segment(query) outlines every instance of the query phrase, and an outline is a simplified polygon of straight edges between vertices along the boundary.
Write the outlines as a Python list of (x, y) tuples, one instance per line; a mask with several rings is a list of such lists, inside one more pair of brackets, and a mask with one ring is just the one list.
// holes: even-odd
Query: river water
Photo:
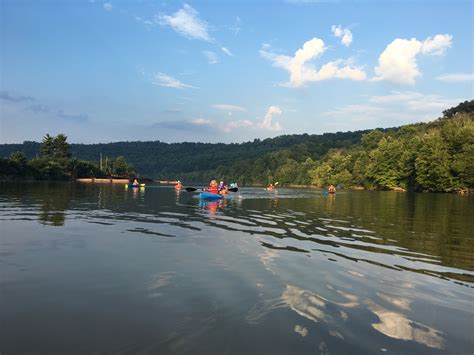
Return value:
[(121, 186), (56, 183), (0, 185), (0, 354), (9, 354), (370, 354), (446, 353), (451, 354), (473, 354), (474, 347), (474, 198), (447, 194), (414, 194), (389, 192), (339, 191), (335, 196), (309, 189), (280, 189), (271, 193), (259, 188), (244, 188), (219, 202), (201, 202), (197, 194), (151, 185), (143, 189), (125, 189)]

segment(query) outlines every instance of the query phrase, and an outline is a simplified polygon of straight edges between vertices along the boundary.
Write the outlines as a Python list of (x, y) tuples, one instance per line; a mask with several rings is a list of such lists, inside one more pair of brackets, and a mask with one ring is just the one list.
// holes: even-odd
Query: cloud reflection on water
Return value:
[[(287, 284), (280, 297), (259, 302), (252, 307), (246, 317), (246, 321), (251, 324), (257, 324), (263, 321), (268, 314), (278, 309), (289, 308), (302, 317), (313, 322), (329, 325), (328, 331), (331, 336), (344, 340), (344, 329), (343, 324), (349, 320), (351, 308), (356, 312), (360, 312), (361, 307), (378, 317), (379, 322), (370, 324), (373, 329), (391, 338), (415, 342), (433, 348), (442, 349), (444, 342), (443, 333), (431, 327), (415, 321), (410, 320), (407, 316), (394, 310), (390, 310), (379, 305), (367, 298), (362, 300), (357, 296), (341, 290), (336, 290), (337, 294), (346, 300), (341, 302), (331, 300), (311, 291), (297, 286)], [(407, 298), (379, 294), (380, 298), (398, 308), (408, 311), (410, 302)], [(308, 329), (298, 325), (293, 330), (304, 337), (309, 333)]]

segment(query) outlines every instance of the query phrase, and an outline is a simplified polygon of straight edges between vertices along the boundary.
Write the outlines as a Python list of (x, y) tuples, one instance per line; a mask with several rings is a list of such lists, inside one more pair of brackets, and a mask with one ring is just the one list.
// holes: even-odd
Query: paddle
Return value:
[(187, 187), (184, 189), (188, 192), (192, 192), (197, 191), (197, 188), (191, 187)]

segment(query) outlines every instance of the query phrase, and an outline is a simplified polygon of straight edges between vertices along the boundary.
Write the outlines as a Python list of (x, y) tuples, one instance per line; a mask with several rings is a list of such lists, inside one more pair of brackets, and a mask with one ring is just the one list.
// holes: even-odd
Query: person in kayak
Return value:
[(228, 192), (227, 184), (226, 186), (224, 182), (225, 181), (220, 181), (220, 182), (218, 186), (218, 190), (219, 194), (227, 194)]
[(183, 185), (182, 185), (181, 181), (178, 180), (176, 186), (175, 184), (175, 189), (178, 190), (182, 189)]
[(331, 184), (328, 188), (328, 193), (334, 193), (336, 192), (336, 188), (335, 186)]
[(207, 192), (217, 194), (219, 194), (218, 185), (216, 180), (211, 180), (209, 188), (208, 187)]
[(135, 185), (139, 185), (139, 183), (137, 179), (135, 178), (132, 184)]
[(272, 183), (270, 183), (266, 189), (266, 190), (270, 191), (274, 189), (274, 187)]

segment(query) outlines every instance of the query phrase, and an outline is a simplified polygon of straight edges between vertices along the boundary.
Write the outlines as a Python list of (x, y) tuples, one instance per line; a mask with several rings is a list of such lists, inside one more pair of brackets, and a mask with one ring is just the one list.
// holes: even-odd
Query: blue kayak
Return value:
[(218, 200), (223, 199), (223, 195), (221, 195), (213, 193), (205, 192), (201, 192), (199, 196), (201, 199), (212, 200)]
[(125, 187), (145, 187), (145, 184), (125, 184)]

